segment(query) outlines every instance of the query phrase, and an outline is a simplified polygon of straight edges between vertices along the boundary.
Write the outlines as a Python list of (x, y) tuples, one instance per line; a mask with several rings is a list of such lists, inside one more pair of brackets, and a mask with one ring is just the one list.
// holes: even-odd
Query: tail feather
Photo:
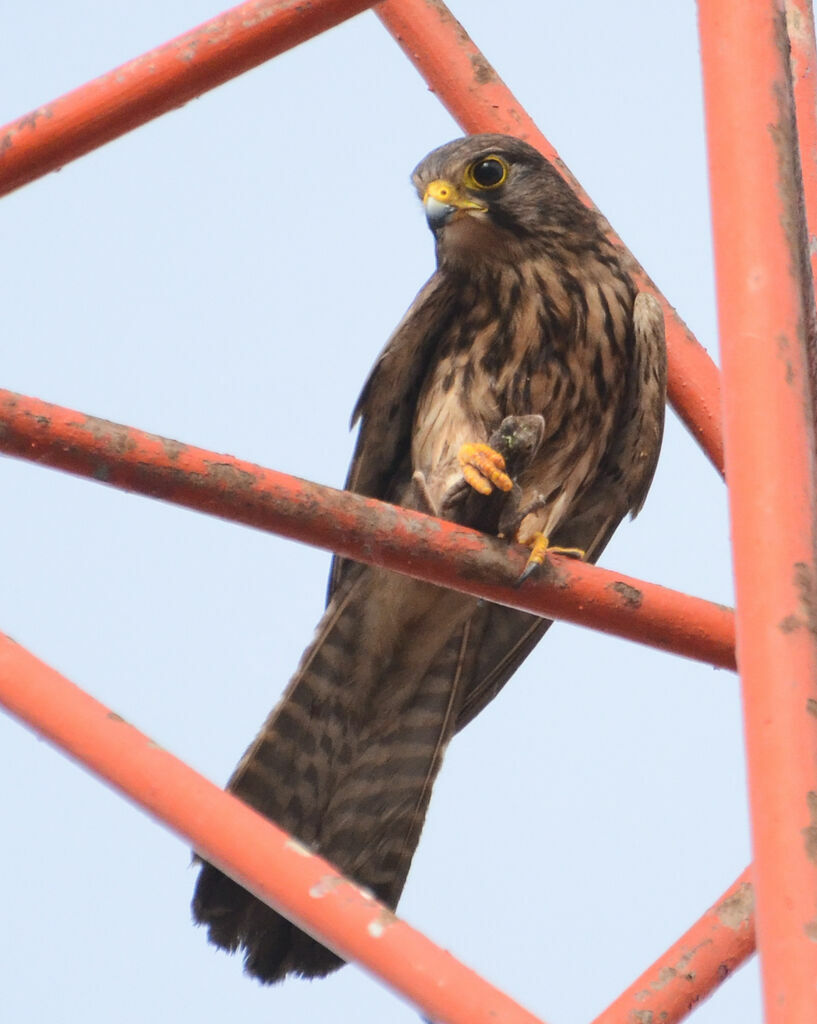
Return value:
[[(444, 749), (453, 732), (461, 697), (458, 646), (449, 642), (453, 632), (462, 631), (475, 605), (475, 600), (374, 568), (351, 577), (334, 595), (292, 682), (230, 779), (227, 789), (298, 837), (393, 908), (401, 895)], [(337, 969), (343, 961), (211, 865), (203, 863), (192, 902), (195, 920), (208, 926), (210, 941), (228, 950), (244, 949), (246, 971), (264, 982), (275, 982), (290, 973), (316, 978)]]

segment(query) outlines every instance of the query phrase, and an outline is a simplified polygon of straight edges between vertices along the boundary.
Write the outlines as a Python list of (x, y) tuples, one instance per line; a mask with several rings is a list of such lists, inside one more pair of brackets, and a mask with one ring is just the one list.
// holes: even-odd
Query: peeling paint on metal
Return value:
[(787, 31), (792, 43), (790, 58), (793, 78), (804, 75), (808, 72), (798, 67), (797, 60), (797, 54), (805, 49), (808, 44), (808, 26), (800, 11), (796, 5), (788, 0), (785, 4), (785, 14)]
[(238, 490), (249, 489), (255, 485), (256, 480), (253, 474), (229, 463), (207, 462), (211, 477), (227, 490)]
[(693, 983), (696, 977), (695, 970), (689, 970), (689, 965), (702, 950), (712, 944), (712, 940), (708, 938), (689, 949), (673, 966), (666, 966), (661, 968), (655, 981), (651, 982), (649, 995), (660, 991), (672, 983), (679, 980), (689, 983)]
[[(803, 175), (799, 149), (792, 75), (796, 71), (791, 63), (792, 53), (791, 32), (797, 33), (800, 29), (799, 13), (791, 11), (791, 4), (787, 2), (785, 11), (779, 10), (775, 16), (776, 45), (780, 52), (782, 65), (790, 72), (773, 85), (779, 120), (767, 127), (777, 151), (778, 167), (777, 189), (780, 203), (779, 219), (785, 233), (789, 257), (788, 272), (801, 291), (802, 308), (798, 316), (795, 351), (801, 347), (806, 357), (804, 367), (813, 377), (817, 372), (815, 349), (817, 342), (817, 321), (814, 309), (814, 287), (809, 255), (809, 236), (805, 206)], [(807, 420), (813, 421), (811, 390), (804, 381), (798, 381), (799, 401), (803, 403)], [(795, 383), (794, 365), (786, 358), (786, 383), (790, 386)]]
[(799, 562), (794, 565), (794, 583), (799, 595), (801, 607), (808, 627), (812, 634), (817, 635), (817, 597), (812, 569), (807, 563)]
[(807, 713), (811, 714), (812, 716), (817, 717), (817, 699), (812, 698), (808, 698), (806, 706)]
[(290, 850), (304, 857), (310, 857), (314, 854), (308, 848), (296, 839), (290, 836), (284, 843), (285, 848)]
[(778, 625), (779, 630), (785, 634), (792, 633), (803, 625), (802, 621), (794, 614), (789, 614), (782, 619)]
[(743, 883), (735, 894), (722, 902), (716, 909), (716, 913), (720, 922), (727, 927), (737, 929), (748, 921), (754, 911), (754, 889), (750, 883)]
[(189, 450), (189, 446), (181, 442), (167, 438), (159, 437), (158, 439), (162, 445), (162, 447), (167, 458), (172, 461), (177, 461), (181, 455), (185, 454)]
[(486, 85), (496, 80), (498, 75), (482, 54), (478, 52), (470, 56), (470, 61), (473, 69), (474, 79), (478, 85)]
[(394, 924), (397, 919), (394, 914), (389, 911), (384, 907), (373, 920), (368, 923), (367, 930), (373, 938), (380, 938), (390, 926)]
[(135, 442), (129, 435), (127, 430), (121, 426), (106, 420), (91, 416), (83, 416), (83, 419), (70, 422), (69, 427), (88, 433), (97, 441), (102, 441), (114, 451), (121, 453), (132, 452), (135, 448)]
[(608, 586), (609, 589), (619, 594), (623, 599), (627, 607), (635, 609), (640, 608), (643, 602), (643, 594), (635, 587), (622, 581), (616, 581)]
[(327, 875), (322, 878), (309, 889), (309, 896), (318, 899), (330, 894), (343, 884), (343, 879), (335, 875)]
[(678, 976), (678, 972), (673, 967), (664, 967), (659, 972), (658, 977), (658, 981), (654, 984), (654, 988), (659, 989), (664, 987), (672, 981)]
[(817, 792), (809, 791), (806, 797), (810, 821), (810, 825), (803, 829), (802, 833), (805, 843), (806, 854), (809, 859), (813, 863), (817, 864)]
[(778, 353), (785, 366), (785, 381), (787, 385), (791, 387), (795, 381), (795, 371), (789, 354), (791, 346), (789, 340), (784, 334), (780, 334), (777, 339), (777, 343)]

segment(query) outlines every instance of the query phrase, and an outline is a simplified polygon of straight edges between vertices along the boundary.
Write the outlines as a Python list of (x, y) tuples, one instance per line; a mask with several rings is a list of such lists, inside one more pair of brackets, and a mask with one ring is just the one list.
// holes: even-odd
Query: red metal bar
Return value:
[[(0, 196), (51, 171), (324, 30), (372, 5), (372, 0), (251, 0), (0, 129)], [(590, 201), (564, 164), (440, 0), (389, 0), (378, 7), (379, 16), (466, 131), (498, 131), (521, 135), (545, 153), (590, 206)], [(669, 351), (669, 392), (674, 408), (721, 472), (719, 373), (702, 347), (633, 258), (633, 268), (640, 283), (661, 298), (667, 320)]]
[(355, 558), (527, 611), (588, 625), (653, 646), (727, 668), (734, 668), (733, 616), (729, 608), (555, 555), (544, 572), (518, 589), (515, 584), (526, 562), (527, 550), (445, 521), (308, 482), (226, 456), (210, 452), (0, 390), (0, 450), (5, 453), (306, 542)]
[(817, 644), (815, 586), (815, 479), (813, 421), (806, 353), (810, 300), (799, 168), (783, 0), (699, 0), (723, 370), (726, 451), (737, 598), (738, 659), (742, 677), (757, 898), (757, 924), (767, 1024), (813, 1024), (817, 1019)]
[(127, 63), (0, 129), (0, 196), (47, 173), (244, 72), (371, 6), (372, 0), (249, 0), (179, 37)]
[[(811, 0), (790, 0), (786, 5), (786, 21), (791, 46), (790, 61), (799, 144), (807, 225), (809, 233), (809, 250), (812, 278), (817, 278), (817, 45), (815, 41), (815, 25)], [(812, 395), (817, 396), (817, 330), (813, 319), (809, 333), (808, 354)]]
[[(466, 132), (500, 132), (519, 136), (540, 150), (556, 167), (586, 205), (596, 208), (576, 179), (490, 64), (441, 0), (386, 0), (375, 8), (377, 14), (435, 93)], [(723, 473), (723, 460), (719, 372), (709, 356), (616, 234), (610, 228), (609, 236), (632, 260), (632, 272), (642, 288), (651, 292), (661, 300), (666, 320), (669, 364), (668, 384), (669, 398), (680, 417), (716, 467)]]
[[(811, 0), (790, 0), (786, 5), (786, 20), (791, 47), (790, 60), (800, 151), (806, 212), (812, 239), (817, 231), (817, 47), (815, 43), (815, 27)], [(817, 246), (811, 244), (811, 268), (817, 273)]]
[(755, 950), (754, 897), (751, 881), (751, 868), (747, 868), (737, 880), (705, 914), (662, 956), (595, 1020), (593, 1024), (641, 1024), (659, 1021), (663, 1024), (678, 1024), (702, 1001), (708, 997), (732, 973), (745, 962)]
[(359, 961), (391, 988), (400, 993), (435, 1020), (452, 1024), (538, 1024), (542, 1022), (422, 935), (267, 820), (232, 796), (226, 794), (4, 635), (0, 633), (0, 705), (122, 793), (265, 902), (284, 913), (345, 958)]

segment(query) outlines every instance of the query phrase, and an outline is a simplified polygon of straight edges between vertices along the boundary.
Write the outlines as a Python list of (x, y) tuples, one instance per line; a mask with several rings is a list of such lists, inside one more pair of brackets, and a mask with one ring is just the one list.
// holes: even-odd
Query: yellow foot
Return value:
[(505, 461), (502, 455), (487, 444), (479, 443), (466, 443), (459, 448), (458, 456), (465, 480), (474, 489), (481, 494), (490, 495), (495, 487), (504, 492), (510, 491), (514, 485), (505, 471)]
[(519, 578), (517, 586), (529, 578), (538, 567), (542, 565), (548, 552), (565, 555), (582, 559), (586, 558), (586, 552), (578, 548), (551, 546), (547, 537), (540, 532), (533, 534), (532, 543), (528, 542), (531, 548), (531, 553), (525, 568)]

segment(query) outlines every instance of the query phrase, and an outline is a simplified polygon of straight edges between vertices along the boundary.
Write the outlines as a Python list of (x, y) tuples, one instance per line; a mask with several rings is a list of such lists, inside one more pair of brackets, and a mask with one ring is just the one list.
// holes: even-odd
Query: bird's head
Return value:
[(533, 147), (514, 137), (496, 134), (481, 134), (455, 140), (431, 152), (414, 170), (412, 179), (424, 204), (428, 223), (435, 236), (439, 263), (466, 263), (486, 259), (512, 262), (532, 254), (530, 246), (546, 245), (548, 237), (576, 230), (585, 235), (592, 218), (549, 162)]

